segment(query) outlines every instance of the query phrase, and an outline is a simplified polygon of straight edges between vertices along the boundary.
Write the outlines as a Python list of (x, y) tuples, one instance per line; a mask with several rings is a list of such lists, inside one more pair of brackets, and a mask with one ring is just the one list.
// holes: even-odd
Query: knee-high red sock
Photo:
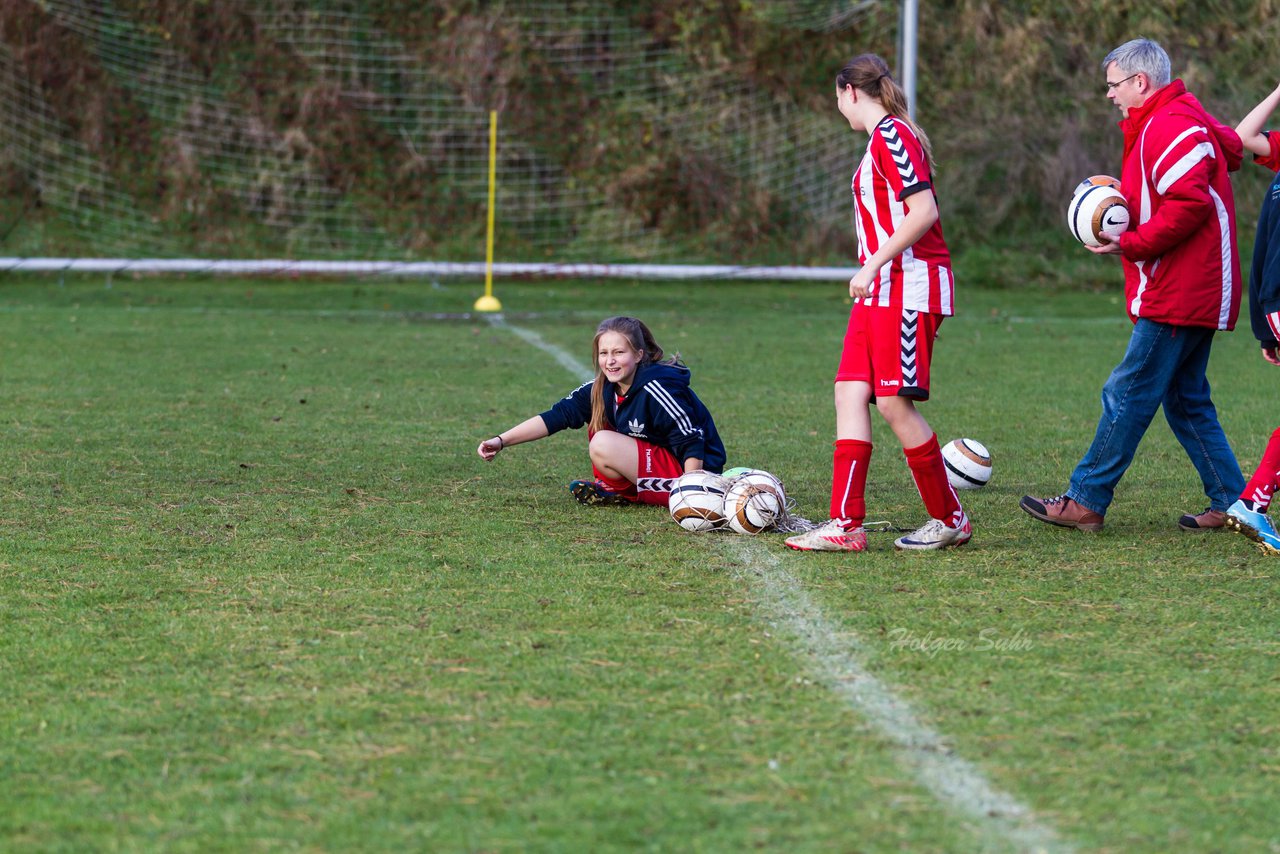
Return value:
[(833, 456), (833, 476), (830, 507), (830, 518), (844, 522), (846, 529), (851, 529), (861, 526), (865, 518), (865, 488), (869, 463), (873, 447), (870, 442), (844, 439), (836, 441)]
[(914, 448), (904, 448), (904, 454), (919, 492), (929, 515), (953, 527), (959, 524), (963, 511), (957, 496), (947, 478), (945, 466), (936, 434), (924, 443)]
[(1280, 429), (1276, 429), (1271, 436), (1261, 461), (1240, 497), (1244, 500), (1252, 501), (1259, 512), (1266, 512), (1273, 494), (1280, 485)]

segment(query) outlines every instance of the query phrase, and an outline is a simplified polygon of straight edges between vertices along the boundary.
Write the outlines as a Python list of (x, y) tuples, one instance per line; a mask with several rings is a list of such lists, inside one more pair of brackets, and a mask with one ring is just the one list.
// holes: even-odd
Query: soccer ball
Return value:
[(1073, 197), (1094, 186), (1109, 186), (1119, 190), (1121, 186), (1119, 180), (1109, 175), (1093, 175), (1080, 182), (1073, 192)]
[(730, 483), (725, 477), (706, 471), (692, 471), (676, 479), (669, 494), (668, 505), (672, 518), (685, 529), (694, 532), (710, 531), (724, 526), (726, 521), (724, 513), (725, 495)]
[(1113, 181), (1106, 176), (1094, 176), (1077, 187), (1067, 211), (1067, 222), (1072, 235), (1082, 244), (1095, 247), (1103, 245), (1100, 235), (1105, 234), (1116, 238), (1130, 226), (1130, 215), (1127, 205), (1117, 183), (1093, 183), (1102, 179)]
[(989, 450), (982, 444), (970, 438), (959, 438), (947, 444), (941, 451), (950, 484), (956, 489), (976, 489), (985, 486), (990, 480), (992, 473), (992, 465)]
[(725, 515), (730, 529), (741, 534), (757, 534), (772, 527), (785, 510), (786, 497), (781, 481), (773, 475), (763, 470), (747, 469), (733, 477), (725, 496)]

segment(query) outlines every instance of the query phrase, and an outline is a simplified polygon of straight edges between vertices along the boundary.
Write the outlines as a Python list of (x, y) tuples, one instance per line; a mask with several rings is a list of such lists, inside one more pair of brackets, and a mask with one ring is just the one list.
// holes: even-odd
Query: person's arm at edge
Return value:
[(1270, 141), (1263, 132), (1263, 127), (1280, 104), (1280, 84), (1275, 89), (1246, 115), (1235, 128), (1246, 150), (1257, 156), (1264, 157), (1271, 153)]

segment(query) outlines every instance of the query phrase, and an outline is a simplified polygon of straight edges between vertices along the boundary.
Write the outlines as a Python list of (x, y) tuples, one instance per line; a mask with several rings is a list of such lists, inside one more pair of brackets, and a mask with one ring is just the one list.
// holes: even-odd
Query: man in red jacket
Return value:
[(1183, 515), (1177, 524), (1185, 530), (1198, 531), (1223, 527), (1226, 511), (1244, 487), (1244, 478), (1217, 418), (1205, 372), (1215, 331), (1233, 329), (1242, 293), (1234, 220), (1234, 199), (1228, 173), (1240, 167), (1243, 149), (1239, 135), (1210, 115), (1179, 80), (1170, 81), (1170, 61), (1165, 51), (1154, 41), (1137, 38), (1113, 50), (1103, 61), (1108, 97), (1121, 112), (1124, 149), (1121, 184), (1133, 225), (1117, 239), (1090, 251), (1122, 255), (1127, 313), (1135, 324), (1125, 356), (1102, 388), (1102, 415), (1092, 444), (1073, 472), (1067, 493), (1052, 499), (1024, 497), (1019, 506), (1038, 520), (1088, 531), (1100, 530), (1114, 493), (1158, 407), (1163, 406), (1166, 419), (1197, 470), (1211, 506), (1201, 513)]

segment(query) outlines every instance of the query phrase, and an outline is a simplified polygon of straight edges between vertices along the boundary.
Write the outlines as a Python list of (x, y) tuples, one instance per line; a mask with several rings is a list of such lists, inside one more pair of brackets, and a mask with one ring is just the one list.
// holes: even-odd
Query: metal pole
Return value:
[(917, 63), (918, 17), (919, 5), (918, 0), (903, 0), (901, 18), (901, 59), (900, 76), (907, 99), (909, 112), (912, 118), (915, 117), (917, 100), (916, 93)]

